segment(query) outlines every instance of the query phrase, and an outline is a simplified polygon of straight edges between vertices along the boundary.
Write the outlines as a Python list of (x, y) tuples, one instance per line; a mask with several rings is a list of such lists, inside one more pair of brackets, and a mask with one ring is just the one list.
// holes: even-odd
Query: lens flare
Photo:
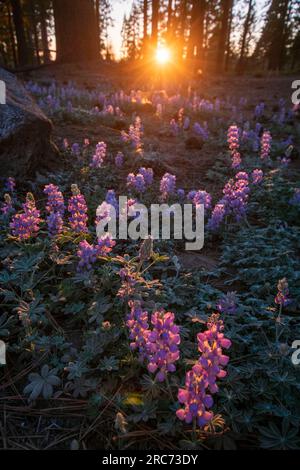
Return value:
[(169, 49), (165, 47), (160, 47), (162, 48), (157, 49), (156, 54), (156, 61), (160, 64), (164, 64), (168, 62), (169, 62), (171, 56), (170, 51)]

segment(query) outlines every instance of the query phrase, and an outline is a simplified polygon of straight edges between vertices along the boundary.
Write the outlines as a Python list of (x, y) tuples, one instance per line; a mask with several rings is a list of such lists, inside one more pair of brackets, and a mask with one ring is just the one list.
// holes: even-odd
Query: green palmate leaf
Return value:
[(36, 373), (31, 373), (28, 377), (30, 382), (24, 389), (24, 393), (29, 395), (29, 400), (32, 401), (36, 399), (41, 395), (45, 399), (49, 399), (53, 396), (54, 388), (60, 386), (61, 382), (60, 378), (56, 374), (56, 369), (50, 369), (48, 365), (44, 365), (41, 370), (40, 374)]

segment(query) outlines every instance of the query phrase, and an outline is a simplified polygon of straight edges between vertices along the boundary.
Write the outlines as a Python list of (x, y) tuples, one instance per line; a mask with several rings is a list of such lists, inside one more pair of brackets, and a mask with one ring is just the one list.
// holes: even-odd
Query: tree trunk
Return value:
[(167, 37), (169, 41), (170, 39), (172, 34), (172, 30), (173, 4), (173, 0), (168, 0), (167, 17)]
[(93, 0), (53, 0), (57, 51), (57, 61), (62, 63), (96, 60), (100, 58), (99, 38), (97, 36), (96, 15)]
[(17, 57), (15, 41), (14, 33), (13, 28), (11, 12), (10, 4), (8, 3), (7, 2), (8, 21), (9, 30), (11, 49), (12, 47), (12, 55), (15, 68), (17, 65)]
[(228, 34), (229, 22), (230, 8), (231, 10), (232, 0), (222, 0), (221, 3), (222, 8), (222, 12), (221, 27), (219, 35), (219, 39), (217, 55), (216, 70), (222, 72), (224, 69), (224, 64), (226, 45)]
[(191, 21), (191, 25), (189, 41), (188, 48), (188, 58), (191, 59), (195, 58), (198, 60), (203, 60), (203, 45), (204, 25), (204, 21), (206, 6), (206, 0), (193, 0), (192, 6)]
[(13, 17), (14, 24), (16, 33), (17, 43), (18, 57), (18, 61), (19, 65), (24, 65), (28, 64), (29, 58), (29, 52), (26, 40), (25, 30), (24, 25), (20, 0), (10, 0), (11, 2)]
[(159, 0), (152, 0), (152, 25), (151, 40), (151, 44), (153, 49), (156, 49), (158, 44), (158, 28), (159, 8)]
[(47, 26), (47, 14), (44, 0), (39, 0), (40, 19), (41, 31), (42, 42), (43, 52), (43, 57), (44, 63), (49, 63), (50, 61), (50, 55), (48, 39)]

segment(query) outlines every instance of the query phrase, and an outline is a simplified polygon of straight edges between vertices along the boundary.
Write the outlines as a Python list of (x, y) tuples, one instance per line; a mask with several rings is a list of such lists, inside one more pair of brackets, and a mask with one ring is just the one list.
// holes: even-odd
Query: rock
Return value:
[(58, 163), (58, 150), (51, 140), (52, 125), (51, 121), (47, 118), (27, 92), (24, 86), (15, 76), (0, 68), (0, 80), (4, 81), (6, 85), (6, 104), (0, 106), (0, 156), (1, 176), (7, 177), (12, 176), (18, 178), (29, 176), (34, 174), (36, 170), (42, 171), (43, 169), (50, 170)]

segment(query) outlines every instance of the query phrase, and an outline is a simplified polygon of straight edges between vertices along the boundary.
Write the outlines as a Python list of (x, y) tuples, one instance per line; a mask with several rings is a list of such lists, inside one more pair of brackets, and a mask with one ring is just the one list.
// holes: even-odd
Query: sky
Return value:
[(124, 16), (129, 14), (132, 6), (133, 0), (111, 0), (112, 8), (112, 16), (114, 20), (114, 26), (109, 29), (109, 34), (113, 49), (117, 59), (120, 59), (120, 54), (122, 42), (121, 33), (122, 25)]

